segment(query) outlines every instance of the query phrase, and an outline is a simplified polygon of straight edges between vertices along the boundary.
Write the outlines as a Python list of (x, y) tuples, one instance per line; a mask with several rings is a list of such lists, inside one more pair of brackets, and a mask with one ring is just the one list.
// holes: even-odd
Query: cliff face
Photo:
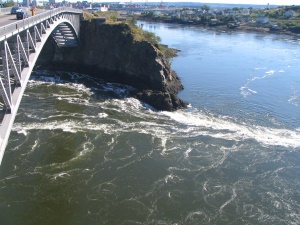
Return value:
[(82, 21), (81, 25), (80, 42), (80, 47), (76, 49), (59, 49), (49, 40), (44, 49), (37, 64), (42, 66), (46, 64), (53, 69), (66, 69), (75, 71), (88, 73), (108, 80), (132, 85), (139, 90), (132, 94), (136, 97), (160, 110), (168, 110), (172, 111), (186, 106), (186, 103), (177, 97), (177, 93), (183, 88), (179, 79), (175, 72), (171, 70), (160, 50), (153, 45), (146, 41), (135, 41), (130, 26), (126, 24), (106, 24), (99, 20), (95, 19), (90, 22), (86, 21)]

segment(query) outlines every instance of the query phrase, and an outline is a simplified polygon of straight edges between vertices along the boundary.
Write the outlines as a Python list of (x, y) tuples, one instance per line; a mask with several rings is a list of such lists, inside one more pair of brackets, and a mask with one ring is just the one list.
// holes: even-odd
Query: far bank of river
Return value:
[(215, 26), (205, 25), (197, 23), (188, 23), (190, 22), (183, 23), (179, 23), (175, 21), (164, 20), (164, 19), (159, 20), (155, 20), (142, 18), (141, 17), (137, 20), (141, 21), (157, 23), (176, 24), (184, 26), (187, 25), (191, 25), (199, 27), (213, 30), (230, 31), (234, 32), (235, 31), (255, 32), (260, 33), (268, 33), (273, 34), (288, 35), (298, 37), (300, 37), (300, 34), (291, 32), (287, 30), (281, 29), (278, 30), (260, 26), (255, 24), (253, 24), (243, 23), (238, 26), (234, 27), (227, 27), (227, 25), (221, 25)]

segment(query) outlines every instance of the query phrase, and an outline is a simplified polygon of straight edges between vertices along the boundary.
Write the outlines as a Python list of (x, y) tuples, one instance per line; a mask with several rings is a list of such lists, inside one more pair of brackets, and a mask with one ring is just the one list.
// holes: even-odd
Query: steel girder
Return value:
[[(58, 28), (62, 32), (60, 33), (66, 41), (63, 43), (70, 43), (70, 38), (73, 45), (63, 44), (57, 47), (65, 47), (76, 46), (76, 42), (78, 45), (78, 38), (80, 18), (80, 14), (66, 11), (67, 12), (60, 12), (56, 14), (52, 12), (53, 15), (46, 19), (40, 21), (36, 21), (32, 26), (28, 25), (21, 28), (19, 27), (17, 31), (10, 31), (5, 38), (0, 38), (0, 91), (1, 95), (0, 99), (0, 103), (3, 107), (0, 111), (0, 120), (2, 119), (0, 127), (0, 165), (9, 136), (19, 105), (34, 65), (47, 39), (51, 35), (56, 36)], [(1, 34), (1, 27), (0, 29), (0, 36)]]

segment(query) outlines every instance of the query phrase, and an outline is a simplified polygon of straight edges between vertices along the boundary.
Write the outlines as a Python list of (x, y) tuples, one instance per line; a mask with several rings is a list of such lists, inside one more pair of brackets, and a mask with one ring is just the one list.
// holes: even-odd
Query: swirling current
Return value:
[(211, 30), (186, 26), (144, 23), (142, 27), (162, 37), (162, 42), (182, 51), (172, 62), (172, 66), (181, 79), (185, 88), (179, 96), (190, 103), (187, 109), (170, 112), (157, 111), (150, 106), (128, 96), (131, 87), (114, 83), (108, 83), (85, 74), (56, 71), (34, 71), (23, 98), (0, 169), (0, 224), (10, 225), (61, 224), (67, 225), (98, 224), (113, 225), (154, 224), (192, 225), (201, 224), (279, 224), (300, 224), (300, 80), (299, 72), (300, 39), (296, 37)]

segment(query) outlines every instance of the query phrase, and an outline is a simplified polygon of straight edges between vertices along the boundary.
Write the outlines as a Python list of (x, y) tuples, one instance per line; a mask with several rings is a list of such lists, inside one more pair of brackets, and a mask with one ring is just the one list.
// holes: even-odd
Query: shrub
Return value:
[(155, 45), (161, 42), (161, 38), (160, 37), (155, 35), (153, 32), (143, 31), (144, 37), (147, 41), (154, 45)]
[(90, 21), (96, 17), (92, 14), (88, 12), (83, 12), (83, 19), (86, 20)]
[(162, 54), (165, 58), (169, 66), (171, 65), (171, 61), (173, 57), (174, 58), (176, 56), (177, 50), (172, 49), (165, 45), (159, 44), (161, 45), (158, 45), (159, 50), (163, 53)]

